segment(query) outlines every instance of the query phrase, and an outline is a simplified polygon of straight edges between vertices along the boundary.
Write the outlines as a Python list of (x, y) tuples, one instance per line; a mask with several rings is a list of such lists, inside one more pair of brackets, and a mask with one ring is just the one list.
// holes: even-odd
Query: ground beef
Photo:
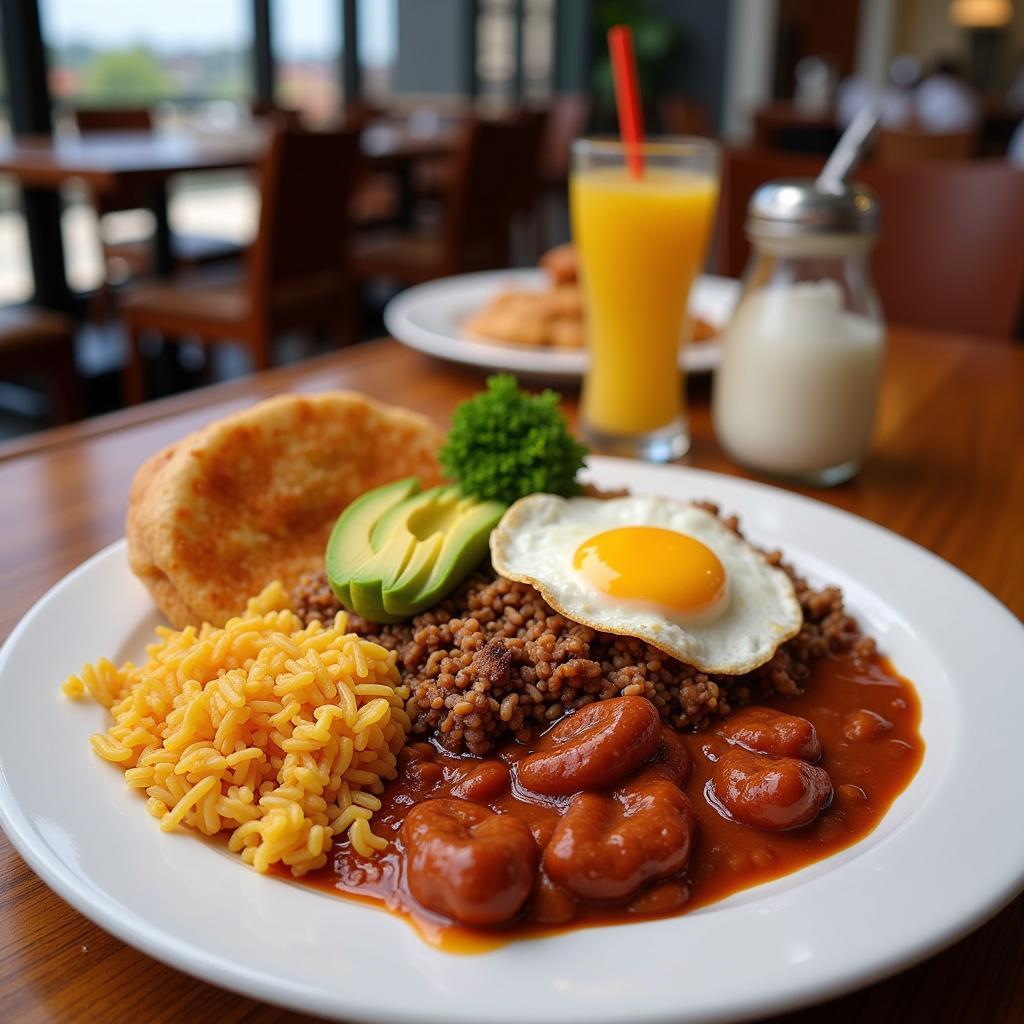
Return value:
[[(483, 755), (508, 732), (524, 740), (546, 724), (590, 702), (622, 695), (643, 695), (652, 701), (665, 721), (678, 729), (699, 728), (759, 695), (799, 693), (814, 661), (829, 652), (871, 656), (875, 642), (860, 633), (857, 623), (845, 613), (839, 588), (813, 589), (775, 552), (764, 552), (769, 563), (782, 567), (792, 578), (805, 616), (801, 633), (780, 647), (768, 664), (739, 677), (705, 673), (675, 659), (640, 640), (601, 632), (571, 621), (554, 611), (531, 586), (499, 577), (489, 568), (476, 574), (434, 608), (405, 623), (378, 626), (352, 615), (352, 630), (398, 653), (398, 665), (411, 691), (407, 707), (415, 735), (433, 738), (448, 751)], [(339, 608), (322, 573), (305, 578), (293, 594), (295, 610), (305, 621), (330, 619)], [(723, 520), (738, 533), (735, 517)], [(706, 503), (701, 506), (717, 515), (717, 507)]]

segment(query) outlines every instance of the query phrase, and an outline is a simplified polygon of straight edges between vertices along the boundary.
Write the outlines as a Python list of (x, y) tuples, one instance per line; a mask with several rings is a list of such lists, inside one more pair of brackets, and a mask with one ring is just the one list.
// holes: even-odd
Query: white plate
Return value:
[[(394, 298), (383, 312), (388, 333), (404, 343), (426, 353), (451, 361), (498, 370), (507, 370), (523, 376), (561, 379), (582, 377), (587, 363), (587, 351), (550, 348), (534, 348), (474, 340), (463, 331), (462, 324), (497, 294), (510, 288), (540, 290), (548, 286), (548, 278), (542, 270), (521, 269), (479, 272), (441, 279), (407, 289)], [(689, 305), (690, 313), (718, 328), (724, 327), (738, 297), (739, 282), (730, 278), (702, 274), (693, 284)], [(721, 359), (721, 345), (716, 338), (684, 346), (680, 354), (680, 365), (689, 372), (707, 372), (717, 368)]]
[(594, 459), (591, 473), (598, 483), (687, 498), (710, 497), (739, 514), (753, 541), (780, 547), (813, 579), (842, 585), (850, 606), (921, 693), (926, 751), (921, 770), (873, 834), (848, 850), (779, 880), (675, 919), (582, 930), (544, 939), (515, 942), (474, 959), (431, 949), (398, 917), (247, 870), (235, 857), (185, 835), (163, 835), (116, 769), (92, 756), (86, 737), (106, 724), (106, 711), (94, 704), (68, 702), (58, 691), (63, 676), (96, 656), (138, 657), (157, 619), (147, 594), (128, 569), (123, 541), (105, 550), (64, 579), (24, 618), (0, 654), (0, 822), (19, 851), (54, 890), (108, 931), (169, 964), (242, 993), (296, 1009), (351, 1020), (445, 1022), (612, 1022), (716, 1021), (765, 1014), (824, 998), (897, 971), (965, 934), (1007, 902), (1024, 885), (1024, 813), (1020, 784), (1020, 723), (1024, 718), (1024, 627), (985, 591), (937, 557), (877, 526), (811, 500), (757, 484), (694, 470)]

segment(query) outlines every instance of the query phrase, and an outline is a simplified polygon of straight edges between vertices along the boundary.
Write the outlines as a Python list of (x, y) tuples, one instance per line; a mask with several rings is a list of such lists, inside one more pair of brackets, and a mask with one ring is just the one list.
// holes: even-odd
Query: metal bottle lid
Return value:
[(748, 206), (746, 228), (749, 234), (773, 238), (790, 238), (807, 235), (874, 234), (878, 227), (880, 204), (873, 191), (859, 183), (845, 183), (834, 191), (819, 188), (814, 179), (785, 179), (765, 183), (754, 192)]

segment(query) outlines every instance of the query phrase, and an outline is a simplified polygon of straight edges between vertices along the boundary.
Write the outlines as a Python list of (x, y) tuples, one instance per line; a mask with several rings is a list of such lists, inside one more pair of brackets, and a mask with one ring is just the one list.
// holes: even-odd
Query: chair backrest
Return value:
[(677, 93), (668, 93), (658, 98), (658, 112), (663, 132), (670, 135), (687, 135), (708, 136), (712, 135), (710, 119), (707, 108), (702, 104)]
[[(1019, 327), (1024, 296), (1024, 171), (998, 159), (889, 166), (875, 162), (860, 169), (855, 176), (878, 192), (882, 206), (881, 233), (872, 258), (872, 270), (888, 320), (945, 331), (1009, 338)], [(754, 150), (732, 150), (725, 154), (716, 246), (718, 272), (736, 277), (744, 269), (749, 251), (743, 229), (747, 204), (755, 188), (765, 181), (785, 177), (814, 177), (823, 163), (818, 159)]]
[(975, 155), (978, 147), (978, 133), (972, 132), (942, 134), (881, 128), (876, 137), (873, 150), (874, 159), (885, 164), (904, 163), (927, 160), (965, 160)]
[(347, 100), (343, 106), (343, 120), (345, 127), (363, 129), (373, 122), (388, 117), (388, 109), (360, 97)]
[(253, 119), (266, 121), (273, 126), (284, 129), (298, 129), (302, 128), (301, 116), (298, 110), (282, 107), (272, 102), (254, 99), (249, 102), (250, 113)]
[(759, 108), (754, 113), (754, 137), (756, 147), (793, 153), (810, 154), (829, 154), (839, 139), (839, 130), (833, 110), (828, 109), (818, 112), (801, 111), (792, 101), (775, 101)]
[(529, 211), (538, 200), (543, 172), (542, 163), (543, 144), (547, 133), (550, 110), (546, 107), (529, 106), (520, 108), (517, 114), (518, 120), (529, 128), (529, 159), (531, 173), (516, 183), (512, 183), (519, 194), (514, 201), (515, 210)]
[(253, 308), (268, 309), (272, 321), (276, 313), (307, 303), (332, 300), (349, 280), (348, 258), (349, 210), (353, 186), (359, 172), (359, 137), (356, 131), (312, 132), (281, 128), (274, 133), (260, 170), (261, 211), (257, 238), (249, 253), (249, 285)]
[(591, 116), (592, 102), (589, 95), (576, 93), (557, 94), (551, 100), (541, 155), (541, 172), (545, 181), (558, 183), (566, 180), (571, 164), (571, 146), (573, 141), (585, 132)]
[(105, 108), (99, 107), (75, 108), (73, 115), (79, 134), (87, 134), (109, 132), (140, 131), (152, 130), (153, 124), (152, 111), (146, 107)]
[(811, 177), (817, 174), (824, 161), (815, 157), (799, 156), (772, 149), (727, 149), (723, 152), (721, 189), (713, 247), (716, 272), (736, 278), (744, 271), (749, 255), (749, 248), (744, 229), (747, 205), (752, 194), (760, 184), (773, 179), (791, 177)]
[[(85, 136), (98, 134), (151, 131), (153, 127), (153, 117), (150, 109), (146, 107), (82, 107), (72, 111), (79, 135)], [(93, 205), (98, 216), (118, 211), (134, 209), (145, 206), (148, 196), (148, 191), (145, 185), (135, 181), (122, 181), (118, 188), (93, 195)]]
[(524, 188), (536, 175), (536, 134), (534, 126), (517, 118), (508, 120), (473, 120), (467, 123), (454, 160), (455, 169), (450, 179), (445, 205), (443, 236), (447, 264), (455, 270), (489, 269), (507, 265), (509, 254), (509, 232), (511, 219), (524, 194)]

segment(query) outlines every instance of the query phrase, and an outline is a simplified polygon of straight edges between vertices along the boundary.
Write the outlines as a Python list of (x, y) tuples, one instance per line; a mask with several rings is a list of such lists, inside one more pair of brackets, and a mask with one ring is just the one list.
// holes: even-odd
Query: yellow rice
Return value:
[(103, 658), (64, 682), (64, 692), (74, 698), (88, 695), (110, 709), (115, 724), (90, 739), (95, 753), (122, 768), (128, 785), (146, 792), (148, 809), (168, 832), (182, 824), (209, 836), (230, 829), (229, 847), (260, 872), (281, 861), (297, 876), (325, 865), (334, 836), (346, 833), (355, 851), (370, 857), (388, 844), (369, 827), (385, 781), (395, 778), (397, 758), (410, 724), (403, 706), (409, 689), (401, 685), (394, 653), (347, 632), (344, 612), (329, 629), (315, 621), (303, 630), (280, 583), (274, 583), (249, 602), (245, 613), (220, 628), (157, 629), (160, 640), (147, 648), (147, 663), (117, 667)]

